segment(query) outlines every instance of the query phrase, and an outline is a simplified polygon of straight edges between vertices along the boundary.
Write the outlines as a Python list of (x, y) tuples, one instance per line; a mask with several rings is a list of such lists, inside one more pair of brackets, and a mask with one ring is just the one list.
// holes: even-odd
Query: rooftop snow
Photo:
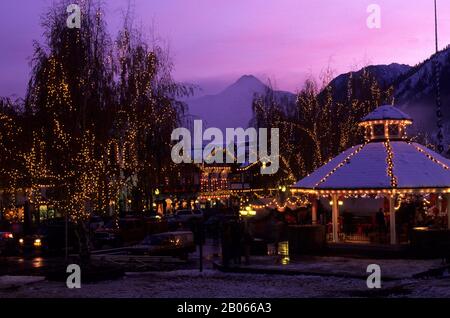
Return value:
[[(390, 179), (387, 173), (387, 151), (383, 142), (372, 142), (362, 146), (353, 147), (339, 155), (328, 163), (295, 184), (293, 188), (322, 190), (345, 189), (392, 189)], [(446, 159), (438, 154), (416, 143), (410, 143), (403, 141), (392, 141), (391, 145), (393, 156), (393, 170), (398, 182), (397, 189), (424, 188), (445, 188), (450, 187), (450, 160)], [(355, 152), (359, 147), (363, 147), (359, 151)], [(340, 165), (347, 158), (347, 162)], [(338, 166), (340, 167), (332, 172)]]
[(369, 114), (362, 119), (362, 122), (366, 121), (383, 120), (412, 120), (412, 118), (408, 115), (401, 111), (395, 107), (390, 105), (385, 105), (379, 107)]

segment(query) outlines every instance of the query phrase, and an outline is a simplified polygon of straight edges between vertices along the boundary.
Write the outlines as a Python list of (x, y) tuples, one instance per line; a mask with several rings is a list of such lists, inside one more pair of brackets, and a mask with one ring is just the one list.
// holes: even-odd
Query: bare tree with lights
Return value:
[(363, 140), (358, 128), (358, 120), (384, 102), (392, 102), (393, 88), (382, 91), (376, 80), (365, 68), (362, 75), (358, 77), (349, 76), (347, 90), (347, 97), (345, 101), (335, 101), (333, 87), (329, 84), (333, 74), (328, 70), (321, 75), (321, 86), (312, 77), (306, 80), (303, 89), (299, 91), (294, 102), (281, 98), (277, 98), (273, 90), (269, 89), (263, 96), (257, 96), (253, 102), (254, 121), (258, 127), (280, 127), (280, 153), (281, 171), (275, 176), (278, 184), (290, 184), (319, 167), (343, 150)]

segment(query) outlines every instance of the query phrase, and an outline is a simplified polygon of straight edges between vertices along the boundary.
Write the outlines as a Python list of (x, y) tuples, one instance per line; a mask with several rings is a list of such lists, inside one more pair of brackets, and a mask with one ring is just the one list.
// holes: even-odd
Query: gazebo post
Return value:
[(339, 213), (338, 198), (337, 194), (332, 194), (332, 226), (333, 242), (335, 242), (335, 243), (339, 241), (338, 230), (338, 221)]
[(313, 195), (315, 196), (312, 196), (312, 224), (315, 225), (317, 224), (317, 214), (318, 204), (317, 200), (318, 200), (317, 196)]
[(395, 196), (392, 194), (388, 196), (389, 202), (390, 225), (390, 241), (391, 245), (396, 245), (397, 243), (396, 230), (396, 225), (395, 206)]

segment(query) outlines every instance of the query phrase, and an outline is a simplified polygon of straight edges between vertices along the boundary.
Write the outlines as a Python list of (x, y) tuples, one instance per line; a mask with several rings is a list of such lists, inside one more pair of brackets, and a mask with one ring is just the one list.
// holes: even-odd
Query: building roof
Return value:
[(377, 108), (362, 119), (361, 122), (373, 121), (382, 120), (408, 120), (412, 121), (412, 118), (408, 115), (391, 105), (385, 105)]
[[(409, 191), (420, 190), (426, 192), (432, 192), (441, 191), (450, 192), (450, 160), (419, 144), (404, 140), (388, 140), (370, 140), (364, 144), (355, 146), (343, 152), (305, 178), (297, 182), (292, 188), (300, 191), (304, 190), (321, 192), (345, 190), (353, 191), (364, 190), (385, 190), (390, 192), (395, 189)], [(412, 121), (411, 117), (390, 105), (386, 105), (377, 108), (371, 113), (363, 118), (362, 122), (385, 120), (405, 120)]]
[[(308, 190), (345, 190), (384, 189), (388, 190), (397, 189), (435, 189), (450, 188), (450, 160), (449, 160), (419, 144), (405, 141), (393, 141), (389, 142), (372, 142), (350, 148), (339, 155), (326, 164), (295, 184), (292, 188)], [(387, 163), (391, 157), (392, 167)]]

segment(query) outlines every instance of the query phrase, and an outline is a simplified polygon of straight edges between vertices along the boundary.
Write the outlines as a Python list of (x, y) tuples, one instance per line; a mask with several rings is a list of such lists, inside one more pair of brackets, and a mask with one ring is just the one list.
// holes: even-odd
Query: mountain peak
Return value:
[(243, 75), (235, 82), (238, 83), (247, 83), (249, 82), (254, 83), (254, 82), (263, 83), (260, 80), (253, 75)]
[[(255, 94), (265, 94), (267, 86), (256, 77), (252, 75), (243, 75), (232, 84), (220, 93), (213, 95), (208, 95), (192, 100), (188, 101), (189, 113), (197, 118), (205, 120), (205, 127), (219, 127), (224, 133), (226, 128), (240, 127), (247, 128), (253, 116), (252, 104)], [(275, 91), (276, 96), (282, 98), (294, 98), (295, 95), (287, 92)]]
[(249, 91), (253, 93), (257, 92), (260, 93), (265, 91), (266, 85), (263, 84), (259, 79), (252, 75), (243, 75), (235, 82), (233, 84), (226, 88), (224, 92), (231, 93), (229, 92), (243, 93), (244, 91), (248, 92)]

